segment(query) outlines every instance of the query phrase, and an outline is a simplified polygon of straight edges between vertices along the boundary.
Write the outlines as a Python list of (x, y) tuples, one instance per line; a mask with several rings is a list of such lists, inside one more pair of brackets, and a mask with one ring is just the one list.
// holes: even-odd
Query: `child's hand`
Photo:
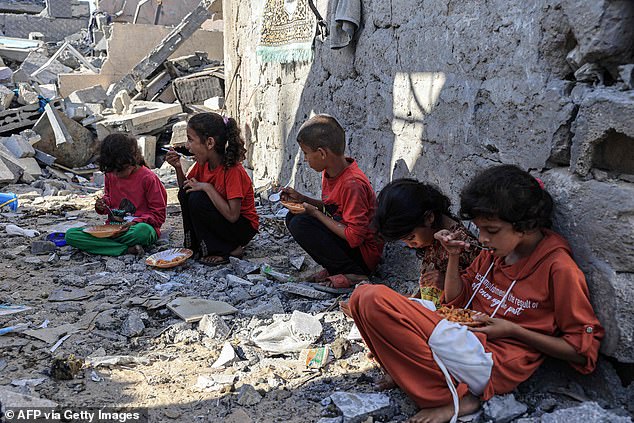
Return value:
[(104, 197), (100, 197), (96, 199), (95, 206), (95, 210), (99, 213), (105, 213), (107, 210), (107, 206), (103, 198)]
[(465, 242), (456, 238), (458, 234), (450, 232), (450, 231), (445, 229), (435, 233), (434, 238), (438, 240), (442, 245), (445, 249), (449, 255), (457, 255), (461, 254), (464, 249), (468, 248), (468, 244)]
[(207, 183), (199, 182), (194, 178), (193, 178), (186, 181), (185, 182), (183, 186), (186, 192), (205, 191), (210, 187), (211, 187), (211, 184)]
[(444, 278), (445, 275), (438, 270), (432, 270), (426, 272), (422, 274), (420, 278), (420, 282), (426, 286), (430, 286), (431, 285), (440, 288), (443, 286)]
[(304, 195), (301, 194), (292, 188), (288, 187), (284, 188), (282, 188), (281, 193), (281, 199), (284, 201), (288, 201), (304, 203), (305, 199)]
[(165, 159), (170, 165), (177, 169), (182, 167), (179, 154), (175, 151), (173, 150), (169, 150), (166, 154)]
[(474, 321), (481, 321), (485, 323), (484, 326), (478, 327), (470, 327), (469, 330), (486, 334), (487, 339), (493, 339), (509, 337), (513, 337), (513, 335), (517, 326), (516, 324), (506, 320), (505, 319), (493, 318), (486, 316), (474, 316)]
[(305, 213), (306, 215), (313, 216), (318, 213), (319, 213), (319, 209), (316, 207), (308, 203), (305, 202), (301, 204), (304, 208), (303, 212), (298, 212), (301, 213)]

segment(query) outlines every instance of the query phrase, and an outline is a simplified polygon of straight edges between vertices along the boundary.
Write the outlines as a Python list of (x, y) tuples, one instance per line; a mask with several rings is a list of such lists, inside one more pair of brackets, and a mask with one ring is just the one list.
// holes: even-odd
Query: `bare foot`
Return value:
[(130, 254), (134, 255), (137, 257), (143, 256), (145, 253), (145, 252), (142, 246), (138, 244), (128, 248), (127, 253)]
[[(422, 409), (414, 416), (407, 420), (407, 423), (445, 423), (450, 421), (454, 413), (454, 409), (453, 402), (444, 406), (433, 408)], [(467, 394), (459, 400), (459, 416), (461, 416), (475, 412), (480, 408), (480, 402), (478, 398), (470, 394)]]
[(376, 388), (378, 391), (382, 391), (392, 389), (396, 387), (397, 386), (393, 379), (389, 374), (385, 373), (377, 382), (376, 380)]

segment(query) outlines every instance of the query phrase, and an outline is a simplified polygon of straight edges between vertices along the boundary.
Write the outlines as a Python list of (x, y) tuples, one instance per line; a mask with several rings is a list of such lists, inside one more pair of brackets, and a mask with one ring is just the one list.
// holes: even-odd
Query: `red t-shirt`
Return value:
[(196, 162), (189, 171), (187, 175), (188, 178), (193, 178), (200, 182), (210, 183), (225, 200), (238, 199), (242, 200), (241, 205), (240, 214), (249, 221), (252, 227), (257, 231), (259, 227), (259, 218), (255, 207), (254, 192), (251, 180), (242, 165), (238, 163), (230, 168), (226, 168), (221, 165), (210, 171), (208, 164), (201, 166)]
[[(112, 173), (105, 173), (104, 201), (109, 207), (114, 209), (119, 208), (122, 199), (128, 199), (136, 208), (134, 221), (147, 223), (154, 228), (158, 236), (160, 236), (160, 229), (166, 218), (167, 193), (159, 178), (148, 167), (141, 166), (127, 178), (118, 178)], [(107, 214), (106, 211), (100, 214)]]
[(350, 164), (340, 174), (333, 178), (328, 177), (324, 171), (322, 175), (322, 200), (328, 212), (332, 215), (334, 219), (346, 225), (345, 234), (347, 242), (351, 248), (359, 247), (365, 263), (372, 272), (376, 269), (383, 251), (383, 243), (376, 239), (376, 232), (370, 229), (370, 225), (374, 216), (377, 204), (375, 193), (367, 177), (359, 168), (356, 162), (351, 158), (346, 159)]

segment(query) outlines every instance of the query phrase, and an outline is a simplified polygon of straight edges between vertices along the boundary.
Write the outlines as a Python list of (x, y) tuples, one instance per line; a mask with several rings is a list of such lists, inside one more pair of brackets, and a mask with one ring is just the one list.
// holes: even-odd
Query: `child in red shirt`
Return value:
[(482, 252), (465, 272), (459, 273), (458, 266), (460, 254), (470, 245), (446, 229), (435, 234), (449, 255), (445, 281), (444, 299), (446, 304), (482, 312), (484, 317), (473, 317), (482, 326), (469, 328), (446, 320), (430, 308), (402, 296), (384, 286), (361, 286), (354, 292), (350, 301), (351, 313), (366, 343), (377, 360), (396, 382), (422, 409), (411, 421), (455, 422), (457, 417), (477, 410), (482, 399), (510, 392), (532, 375), (547, 355), (567, 361), (581, 373), (590, 373), (595, 368), (603, 330), (593, 310), (584, 276), (572, 259), (570, 248), (563, 238), (547, 228), (551, 225), (552, 198), (531, 175), (514, 166), (505, 165), (491, 168), (478, 175), (461, 193), (461, 218), (473, 220), (479, 229), (479, 241), (490, 250)]
[(299, 193), (291, 188), (284, 188), (282, 197), (284, 200), (303, 203), (303, 210), (293, 210), (287, 216), (286, 224), (293, 237), (314, 260), (325, 268), (315, 279), (323, 282), (323, 287), (333, 292), (349, 291), (358, 282), (367, 278), (377, 268), (382, 252), (383, 244), (376, 239), (375, 233), (370, 226), (376, 207), (376, 196), (367, 176), (360, 170), (354, 159), (345, 157), (345, 134), (343, 129), (333, 116), (317, 115), (303, 124), (297, 136), (297, 140), (306, 160), (311, 168), (322, 173), (322, 200), (313, 199)]
[(240, 162), (244, 160), (246, 151), (237, 122), (231, 118), (227, 118), (215, 113), (201, 113), (191, 117), (188, 122), (186, 147), (193, 155), (196, 161), (186, 176), (183, 172), (178, 154), (173, 151), (167, 152), (166, 159), (176, 170), (178, 182), (181, 189), (178, 195), (182, 210), (184, 228), (185, 246), (193, 250), (200, 255), (200, 263), (213, 266), (228, 262), (228, 256), (242, 257), (244, 247), (258, 231), (259, 220), (255, 207), (254, 192), (251, 180)]
[(105, 174), (104, 196), (96, 201), (95, 210), (100, 214), (108, 214), (107, 224), (121, 224), (118, 217), (111, 214), (111, 209), (124, 209), (130, 216), (122, 226), (125, 232), (113, 238), (96, 238), (79, 228), (69, 229), (66, 233), (65, 237), (68, 244), (94, 254), (117, 256), (127, 253), (139, 255), (143, 254), (143, 248), (155, 242), (160, 234), (160, 229), (166, 218), (166, 208), (167, 196), (166, 191), (158, 177), (146, 166), (135, 138), (122, 134), (110, 134), (102, 141), (99, 162), (100, 168)]

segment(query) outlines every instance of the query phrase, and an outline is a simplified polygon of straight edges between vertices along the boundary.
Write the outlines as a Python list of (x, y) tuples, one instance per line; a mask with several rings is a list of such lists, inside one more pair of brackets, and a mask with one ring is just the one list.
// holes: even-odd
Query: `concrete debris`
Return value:
[(224, 97), (224, 91), (221, 82), (224, 79), (221, 66), (214, 69), (201, 72), (178, 78), (173, 81), (173, 89), (176, 97), (181, 104), (189, 105), (192, 104), (200, 104), (204, 103), (206, 99), (213, 97)]
[(508, 423), (525, 413), (528, 409), (526, 405), (517, 401), (512, 393), (501, 396), (495, 396), (485, 403), (483, 407), (485, 418), (491, 420), (496, 423)]
[(389, 419), (395, 413), (390, 403), (390, 398), (384, 394), (374, 394), (343, 392), (336, 392), (330, 396), (330, 399), (343, 415), (343, 422), (348, 423), (363, 423), (368, 417)]
[(198, 329), (202, 332), (207, 336), (213, 339), (220, 341), (226, 339), (229, 335), (231, 331), (229, 327), (225, 322), (220, 315), (213, 313), (204, 315), (199, 322)]
[(18, 134), (7, 138), (0, 138), (0, 142), (12, 153), (14, 157), (18, 158), (35, 157), (35, 150), (29, 142), (26, 137)]
[(286, 293), (319, 300), (329, 299), (333, 297), (331, 294), (325, 292), (319, 291), (307, 284), (304, 284), (288, 282), (288, 283), (279, 284), (278, 289), (279, 290)]
[(550, 413), (541, 415), (541, 423), (559, 423), (582, 422), (613, 423), (631, 423), (632, 419), (630, 417), (619, 415), (604, 409), (595, 402), (587, 402), (578, 406), (560, 410)]
[[(248, 275), (254, 273), (259, 272), (259, 265), (258, 265), (247, 260), (243, 260), (235, 257), (230, 257), (230, 262), (232, 267), (234, 271), (239, 277), (243, 278)], [(180, 124), (175, 124), (174, 127), (175, 127)], [(186, 128), (186, 124), (184, 121), (185, 125)]]
[(226, 315), (236, 313), (237, 309), (226, 302), (209, 300), (190, 297), (180, 297), (170, 302), (170, 303), (166, 306), (186, 322), (189, 323), (200, 321), (204, 315), (211, 314)]
[(252, 385), (246, 384), (240, 388), (238, 393), (237, 404), (244, 406), (252, 406), (258, 404), (262, 400), (262, 396)]
[(36, 240), (31, 243), (31, 254), (37, 255), (42, 254), (49, 254), (55, 252), (57, 247), (53, 242), (44, 240)]
[(135, 313), (130, 313), (121, 326), (121, 334), (127, 337), (134, 337), (142, 335), (145, 328), (143, 321), (139, 315)]
[(233, 347), (230, 342), (224, 342), (223, 346), (219, 356), (216, 360), (211, 366), (213, 368), (222, 368), (227, 366), (239, 360), (238, 356), (237, 356)]

